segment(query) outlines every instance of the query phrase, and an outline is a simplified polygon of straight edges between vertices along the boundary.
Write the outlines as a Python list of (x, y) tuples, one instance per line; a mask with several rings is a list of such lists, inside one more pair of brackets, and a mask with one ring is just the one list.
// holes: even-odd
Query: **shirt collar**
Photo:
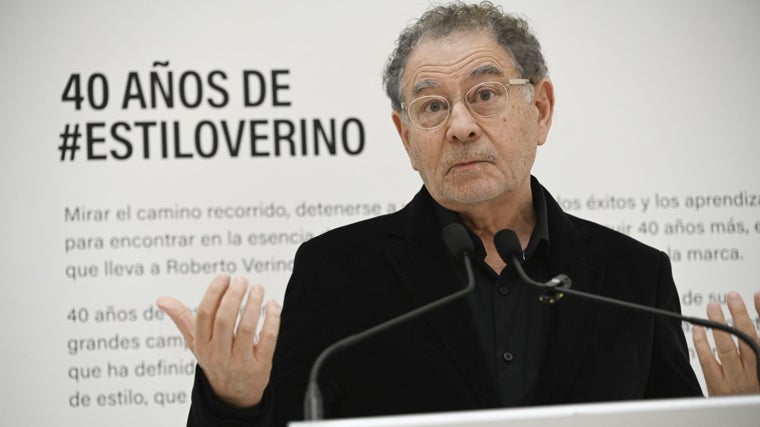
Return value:
[[(531, 185), (532, 201), (536, 219), (536, 223), (528, 245), (523, 255), (524, 259), (530, 258), (539, 250), (544, 254), (548, 254), (549, 238), (548, 218), (546, 201), (546, 197), (543, 189), (535, 177), (531, 176)], [(456, 212), (445, 208), (431, 197), (436, 216), (442, 229), (447, 225), (453, 223), (460, 223), (464, 225), (460, 215)], [(473, 241), (478, 257), (485, 258), (485, 250), (481, 240), (475, 233), (465, 226)]]

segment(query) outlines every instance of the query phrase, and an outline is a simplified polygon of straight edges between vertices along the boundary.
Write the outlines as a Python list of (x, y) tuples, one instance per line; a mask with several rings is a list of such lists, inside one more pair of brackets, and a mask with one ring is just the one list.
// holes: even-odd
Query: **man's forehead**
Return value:
[(513, 74), (515, 70), (509, 52), (499, 44), (490, 32), (481, 31), (470, 33), (455, 33), (442, 38), (434, 39), (424, 39), (412, 51), (407, 62), (403, 77), (404, 85), (415, 93), (427, 88), (439, 86), (448, 81), (463, 81), (472, 80), (482, 76), (501, 77)]

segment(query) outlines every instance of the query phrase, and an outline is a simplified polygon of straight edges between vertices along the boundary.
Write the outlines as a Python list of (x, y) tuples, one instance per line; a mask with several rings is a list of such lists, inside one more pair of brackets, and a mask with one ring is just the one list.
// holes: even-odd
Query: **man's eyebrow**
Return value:
[(476, 78), (482, 75), (492, 75), (498, 77), (504, 77), (504, 72), (499, 68), (493, 65), (485, 65), (478, 67), (471, 71), (468, 75), (468, 79)]
[(439, 86), (438, 82), (437, 82), (433, 80), (421, 80), (423, 81), (416, 82), (413, 87), (412, 90), (412, 94), (413, 96), (417, 96), (421, 91), (425, 89), (437, 87)]

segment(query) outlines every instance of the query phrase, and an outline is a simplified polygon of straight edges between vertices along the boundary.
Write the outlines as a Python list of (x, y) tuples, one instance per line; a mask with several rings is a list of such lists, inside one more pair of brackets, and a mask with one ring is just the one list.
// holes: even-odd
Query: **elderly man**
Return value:
[[(465, 283), (464, 269), (447, 251), (440, 232), (448, 223), (464, 223), (474, 243), (475, 291), (463, 299), (373, 337), (329, 359), (319, 378), (327, 418), (702, 395), (692, 369), (680, 323), (571, 298), (553, 306), (539, 302), (537, 291), (520, 283), (514, 269), (497, 252), (493, 237), (499, 230), (513, 229), (520, 240), (524, 270), (540, 281), (563, 272), (573, 278), (575, 289), (678, 312), (679, 302), (667, 256), (626, 236), (564, 213), (547, 190), (530, 174), (538, 147), (545, 143), (553, 120), (554, 94), (539, 44), (523, 20), (506, 14), (489, 3), (470, 5), (456, 3), (432, 8), (401, 34), (386, 67), (385, 86), (393, 108), (391, 115), (409, 159), (425, 185), (402, 211), (333, 230), (300, 246), (280, 317), (274, 304), (268, 304), (260, 337), (253, 345), (264, 290), (258, 285), (249, 289), (245, 279), (219, 276), (210, 286), (195, 319), (176, 299), (160, 299), (159, 304), (177, 323), (199, 363), (188, 425), (280, 425), (303, 417), (302, 402), (310, 368), (320, 352), (335, 341), (458, 291)], [(250, 296), (236, 329), (235, 324), (246, 291)]]

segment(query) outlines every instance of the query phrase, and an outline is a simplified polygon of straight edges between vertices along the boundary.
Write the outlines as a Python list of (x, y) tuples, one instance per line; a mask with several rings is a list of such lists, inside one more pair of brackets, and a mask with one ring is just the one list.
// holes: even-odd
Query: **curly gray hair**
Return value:
[(502, 8), (487, 1), (477, 4), (466, 4), (457, 1), (443, 5), (438, 5), (429, 9), (416, 21), (402, 31), (396, 42), (396, 47), (387, 60), (383, 80), (386, 92), (395, 111), (401, 111), (401, 80), (408, 58), (415, 47), (425, 39), (442, 37), (458, 32), (468, 32), (482, 30), (491, 30), (497, 41), (509, 54), (516, 68), (520, 73), (522, 78), (527, 78), (534, 84), (542, 80), (547, 75), (547, 67), (538, 41), (524, 19), (503, 12)]

